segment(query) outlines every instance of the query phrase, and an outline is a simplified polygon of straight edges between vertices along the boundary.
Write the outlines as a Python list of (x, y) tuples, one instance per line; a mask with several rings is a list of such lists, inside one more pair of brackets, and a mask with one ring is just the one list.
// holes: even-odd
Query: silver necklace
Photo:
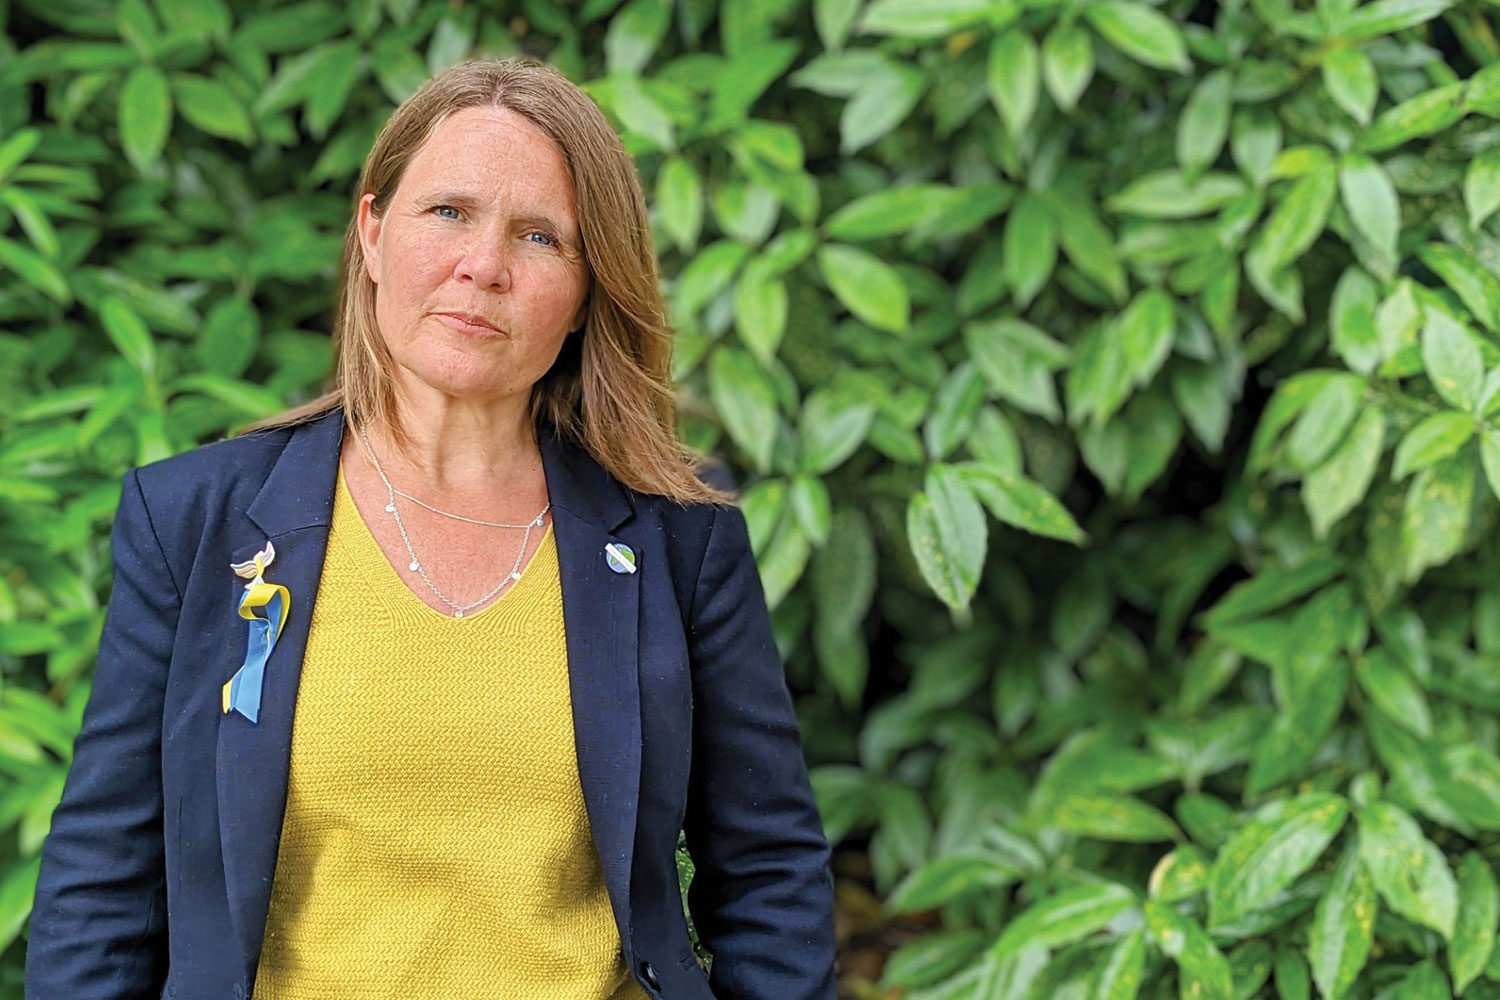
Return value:
[[(418, 573), (434, 595), (454, 610), (454, 618), (463, 618), (465, 613), (486, 603), (494, 597), (509, 583), (520, 578), (520, 564), (526, 550), (532, 528), (542, 525), (550, 503), (532, 520), (523, 525), (512, 525), (477, 520), (439, 510), (396, 489), (385, 474), (368, 441), (364, 429), (360, 426), (359, 433), (363, 446), (387, 489), (388, 502), (384, 509), (393, 516), (410, 559), (409, 569)], [(397, 493), (439, 514), (474, 523), (503, 527), (525, 528), (522, 544), (510, 571), (495, 588), (477, 600), (461, 606), (444, 595), (427, 574), (411, 544), (395, 500)]]

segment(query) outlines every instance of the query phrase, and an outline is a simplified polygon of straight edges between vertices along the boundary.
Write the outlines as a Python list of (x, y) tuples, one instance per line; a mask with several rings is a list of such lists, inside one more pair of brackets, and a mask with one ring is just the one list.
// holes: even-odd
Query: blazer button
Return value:
[(654, 969), (650, 962), (643, 960), (640, 967), (640, 971), (642, 978), (649, 987), (654, 990), (660, 990), (660, 984)]

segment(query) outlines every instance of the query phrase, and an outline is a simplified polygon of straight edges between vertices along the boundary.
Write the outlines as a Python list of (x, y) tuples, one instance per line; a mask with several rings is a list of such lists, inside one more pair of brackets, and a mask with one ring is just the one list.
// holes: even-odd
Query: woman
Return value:
[[(832, 998), (834, 957), (827, 853), (742, 514), (700, 478), (674, 437), (669, 348), (643, 197), (631, 162), (597, 107), (563, 77), (535, 62), (478, 61), (443, 71), (396, 110), (366, 161), (344, 249), (335, 391), (240, 436), (128, 472), (112, 538), (115, 581), (76, 757), (44, 851), (28, 950), (27, 996), (38, 1000), (142, 997), (233, 998)], [(706, 980), (689, 941), (673, 859), (680, 828), (697, 867), (689, 902), (712, 969)]]

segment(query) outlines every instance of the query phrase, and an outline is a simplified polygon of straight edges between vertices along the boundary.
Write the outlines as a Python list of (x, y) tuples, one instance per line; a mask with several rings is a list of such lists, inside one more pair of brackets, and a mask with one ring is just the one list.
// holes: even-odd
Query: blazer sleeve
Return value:
[(160, 996), (166, 973), (166, 906), (160, 740), (164, 689), (181, 603), (134, 469), (126, 474), (111, 537), (113, 587), (106, 611), (92, 686), (66, 784), (43, 849), (27, 952), (25, 997), (29, 1000), (128, 1000)]
[(692, 601), (688, 632), (694, 702), (691, 773), (683, 833), (696, 870), (689, 889), (689, 906), (701, 941), (713, 955), (709, 986), (718, 1000), (833, 1000), (835, 993), (833, 898), (828, 846), (813, 798), (794, 713), (742, 511), (733, 507), (717, 507)]

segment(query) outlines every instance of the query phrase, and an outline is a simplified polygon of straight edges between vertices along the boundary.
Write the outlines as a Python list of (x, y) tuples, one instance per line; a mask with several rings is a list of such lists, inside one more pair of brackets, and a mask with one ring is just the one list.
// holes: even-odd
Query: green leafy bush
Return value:
[(475, 6), (405, 0), (226, 5), (218, 0), (14, 1), (0, 42), (0, 775), (0, 991), (17, 986), (37, 850), (60, 790), (99, 634), (109, 526), (122, 473), (313, 394), (327, 373), (331, 285), (352, 179), (386, 113), (431, 71), (470, 55), (537, 54), (583, 83), (624, 133), (648, 190), (676, 328), (684, 435), (734, 458), (750, 484), (742, 500), (798, 704), (827, 833), (844, 851), (863, 852), (892, 911), (938, 911), (942, 926), (892, 953), (879, 984), (846, 977), (850, 994), (946, 997), (1500, 996), (1495, 863), (1500, 861), (1500, 555), (1493, 542), (1500, 482), (1500, 54), (1494, 6), (1445, 0), (1027, 3), (1010, 0), (526, 0), (498, 16)]

